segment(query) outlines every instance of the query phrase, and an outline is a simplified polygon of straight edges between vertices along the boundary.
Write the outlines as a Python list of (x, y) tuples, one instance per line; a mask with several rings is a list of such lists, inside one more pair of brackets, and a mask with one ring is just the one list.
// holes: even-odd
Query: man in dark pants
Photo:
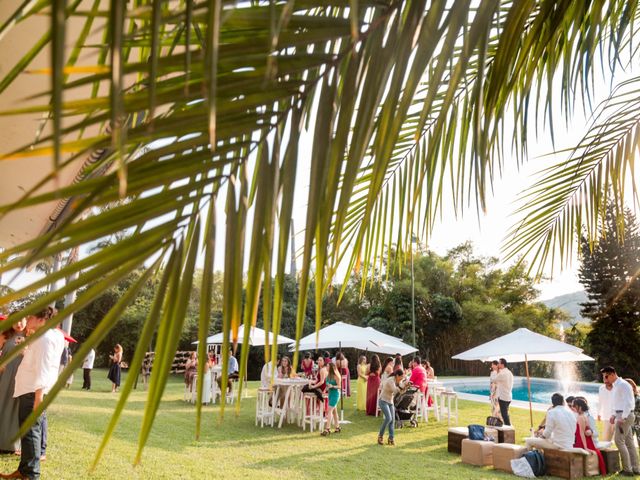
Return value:
[[(60, 360), (64, 346), (64, 337), (62, 333), (54, 328), (48, 330), (30, 345), (26, 350), (22, 361), (16, 373), (15, 382), (14, 398), (18, 398), (19, 406), (18, 416), (20, 424), (24, 423), (29, 416), (41, 403), (46, 395), (57, 380)], [(0, 474), (0, 478), (6, 478), (38, 480), (40, 476), (40, 460), (42, 444), (42, 437), (43, 417), (40, 416), (21, 439), (21, 459), (17, 470), (10, 474)], [(49, 318), (53, 316), (55, 310), (49, 307), (39, 314), (27, 318), (27, 330), (33, 332), (41, 328)]]
[(507, 362), (504, 358), (500, 358), (498, 366), (499, 370), (495, 380), (497, 388), (496, 392), (499, 404), (501, 416), (505, 425), (511, 425), (509, 414), (509, 406), (512, 400), (513, 376), (512, 372), (507, 367)]
[(83, 384), (82, 389), (90, 390), (91, 386), (91, 371), (93, 368), (95, 357), (95, 350), (92, 348), (83, 362)]

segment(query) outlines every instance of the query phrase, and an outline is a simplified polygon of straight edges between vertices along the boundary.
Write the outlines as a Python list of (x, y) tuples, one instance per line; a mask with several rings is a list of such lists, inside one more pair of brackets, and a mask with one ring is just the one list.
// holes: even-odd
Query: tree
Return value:
[(636, 378), (640, 377), (640, 366), (637, 359), (637, 346), (640, 341), (640, 235), (636, 217), (627, 209), (624, 214), (624, 224), (618, 223), (614, 205), (608, 205), (601, 227), (602, 233), (598, 242), (592, 245), (584, 235), (581, 240), (582, 258), (579, 273), (580, 281), (584, 286), (589, 300), (582, 305), (581, 314), (592, 321), (592, 328), (586, 338), (588, 350), (596, 359), (596, 366), (613, 365), (622, 376)]
[[(87, 9), (84, 2), (21, 2), (0, 28), (0, 40), (23, 50), (0, 78), (0, 93), (36, 99), (1, 116), (24, 115), (39, 127), (30, 139), (1, 158), (50, 157), (52, 166), (37, 186), (1, 208), (3, 213), (68, 198), (65, 213), (46, 235), (21, 243), (0, 254), (0, 259), (22, 255), (2, 268), (12, 269), (128, 229), (134, 234), (51, 275), (51, 281), (81, 270), (78, 284), (95, 286), (60, 314), (70, 314), (137, 269), (144, 270), (86, 342), (98, 344), (151, 277), (162, 272), (152, 309), (145, 321), (147, 337), (162, 324), (159, 358), (169, 359), (180, 342), (169, 333), (183, 329), (198, 255), (206, 261), (201, 286), (199, 334), (203, 339), (209, 327), (216, 238), (225, 237), (223, 331), (237, 333), (240, 324), (256, 321), (262, 283), (269, 284), (275, 266), (272, 325), (280, 325), (290, 224), (298, 166), (303, 164), (302, 129), (313, 120), (306, 219), (295, 321), (296, 338), (304, 332), (310, 287), (314, 283), (315, 326), (321, 325), (323, 300), (343, 262), (349, 275), (360, 268), (366, 281), (384, 262), (397, 273), (410, 252), (414, 231), (425, 237), (448, 196), (460, 214), (470, 201), (483, 210), (495, 175), (505, 161), (524, 160), (532, 116), (537, 126), (557, 102), (570, 112), (576, 102), (589, 108), (590, 95), (576, 97), (575, 92), (591, 88), (596, 65), (623, 65), (622, 46), (633, 45), (638, 16), (637, 1), (585, 2), (515, 2), (508, 0), (469, 2), (384, 1), (376, 2), (241, 2), (233, 4), (179, 0), (172, 2), (112, 2)], [(515, 253), (538, 251), (533, 261), (544, 265), (551, 251), (570, 252), (566, 231), (576, 231), (602, 203), (602, 194), (609, 186), (624, 194), (616, 183), (633, 166), (637, 95), (626, 102), (624, 122), (618, 117), (593, 127), (607, 148), (592, 148), (592, 134), (567, 164), (551, 170), (546, 181), (534, 187), (533, 212), (516, 226), (510, 246)], [(24, 91), (22, 81), (38, 54), (48, 49), (52, 55), (39, 91)], [(145, 425), (150, 425), (161, 397), (167, 372), (156, 368)], [(477, 286), (469, 274), (453, 298), (460, 304)], [(55, 181), (69, 164), (81, 170), (71, 186)], [(4, 304), (40, 288), (36, 282), (1, 299)], [(42, 13), (50, 14), (50, 30), (33, 38)], [(63, 377), (40, 407), (45, 409), (65, 382)], [(16, 39), (20, 23), (31, 22), (27, 37)], [(37, 301), (21, 314), (38, 309), (53, 296)], [(137, 462), (149, 430), (143, 429)], [(217, 206), (225, 209), (225, 221), (219, 221)], [(561, 84), (560, 93), (546, 87)], [(38, 187), (53, 184), (53, 192)], [(243, 353), (241, 369), (249, 358)]]

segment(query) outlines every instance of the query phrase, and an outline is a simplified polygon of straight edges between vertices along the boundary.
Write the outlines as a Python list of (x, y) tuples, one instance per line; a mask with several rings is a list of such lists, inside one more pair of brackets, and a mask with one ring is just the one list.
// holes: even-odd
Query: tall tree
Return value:
[(584, 235), (581, 240), (582, 260), (579, 273), (580, 282), (584, 285), (589, 300), (582, 305), (581, 315), (592, 320), (592, 329), (587, 336), (587, 345), (590, 352), (597, 360), (597, 366), (612, 365), (624, 376), (640, 379), (640, 366), (637, 355), (637, 347), (640, 343), (640, 235), (637, 220), (629, 210), (624, 211), (624, 224), (617, 221), (617, 214), (613, 205), (609, 205), (601, 227), (602, 231), (599, 241), (592, 245)]

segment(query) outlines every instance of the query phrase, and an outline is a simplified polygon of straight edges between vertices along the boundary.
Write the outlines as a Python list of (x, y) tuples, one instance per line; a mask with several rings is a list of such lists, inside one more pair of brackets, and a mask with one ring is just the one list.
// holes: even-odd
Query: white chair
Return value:
[(257, 392), (255, 426), (257, 426), (259, 421), (263, 428), (265, 423), (270, 426), (273, 426), (274, 418), (274, 409), (268, 404), (272, 393), (270, 389), (260, 387)]

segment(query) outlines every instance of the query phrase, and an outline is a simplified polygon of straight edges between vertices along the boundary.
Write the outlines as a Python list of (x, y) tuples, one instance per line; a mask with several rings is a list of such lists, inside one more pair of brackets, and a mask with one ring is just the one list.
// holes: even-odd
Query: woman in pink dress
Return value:
[(573, 409), (578, 413), (574, 447), (577, 448), (582, 448), (596, 453), (598, 457), (599, 469), (602, 476), (606, 475), (606, 466), (602, 454), (595, 446), (593, 439), (593, 432), (590, 427), (589, 422), (585, 414), (589, 408), (585, 400), (578, 397), (573, 400)]
[(366, 414), (368, 415), (375, 416), (377, 409), (377, 402), (378, 392), (380, 385), (380, 374), (382, 369), (379, 357), (374, 354), (371, 359), (370, 367), (367, 382)]

